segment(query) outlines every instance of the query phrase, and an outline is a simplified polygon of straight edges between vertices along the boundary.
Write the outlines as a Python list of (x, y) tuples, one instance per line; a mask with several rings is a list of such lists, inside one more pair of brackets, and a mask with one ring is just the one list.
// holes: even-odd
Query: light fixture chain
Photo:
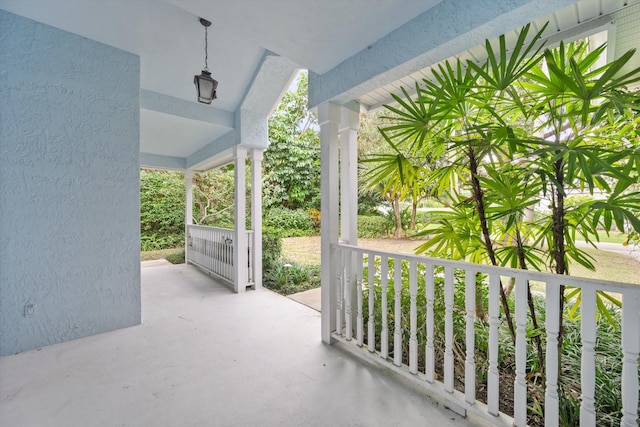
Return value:
[(205, 70), (208, 71), (208, 28), (209, 27), (205, 26)]

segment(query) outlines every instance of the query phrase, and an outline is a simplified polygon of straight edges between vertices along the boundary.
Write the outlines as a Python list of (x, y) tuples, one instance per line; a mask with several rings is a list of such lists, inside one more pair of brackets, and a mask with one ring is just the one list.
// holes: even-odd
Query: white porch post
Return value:
[(263, 155), (264, 150), (255, 148), (250, 151), (252, 184), (251, 187), (252, 191), (251, 208), (251, 221), (253, 232), (253, 243), (252, 264), (254, 284), (256, 290), (262, 287), (262, 176), (261, 174)]
[(336, 299), (334, 282), (335, 278), (334, 272), (336, 267), (335, 250), (331, 249), (331, 245), (337, 243), (338, 239), (338, 130), (340, 119), (340, 106), (329, 102), (318, 106), (318, 116), (320, 128), (321, 156), (321, 311), (322, 315), (321, 328), (322, 341), (327, 344), (332, 344), (331, 333), (336, 329)]
[(234, 289), (237, 293), (246, 291), (247, 277), (247, 267), (248, 259), (247, 248), (248, 246), (246, 228), (246, 167), (247, 149), (240, 146), (236, 146), (234, 156), (234, 173), (235, 195), (235, 221), (233, 262), (234, 276)]
[(357, 200), (358, 196), (357, 171), (357, 132), (359, 128), (359, 112), (343, 107), (342, 110), (340, 128), (340, 176), (341, 180), (340, 184), (341, 240), (351, 245), (357, 245), (357, 213), (358, 205)]
[(185, 192), (186, 196), (185, 201), (185, 262), (188, 263), (189, 258), (188, 253), (189, 249), (188, 226), (193, 223), (193, 170), (185, 170)]
[[(341, 112), (341, 120), (339, 128), (340, 134), (340, 208), (341, 240), (345, 243), (352, 245), (357, 245), (357, 208), (358, 204), (357, 167), (357, 133), (359, 126), (359, 108), (353, 109), (342, 107)], [(345, 302), (347, 311), (344, 315), (350, 317), (346, 324), (353, 331), (356, 325), (357, 310), (356, 305), (357, 298), (356, 273), (357, 256), (354, 252), (346, 262)], [(347, 331), (347, 337), (352, 336)]]

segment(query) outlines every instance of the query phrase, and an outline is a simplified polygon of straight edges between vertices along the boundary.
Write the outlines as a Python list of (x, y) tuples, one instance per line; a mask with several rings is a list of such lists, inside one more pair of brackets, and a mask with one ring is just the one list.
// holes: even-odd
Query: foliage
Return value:
[(320, 174), (320, 146), (317, 131), (317, 119), (315, 115), (307, 110), (308, 86), (307, 73), (300, 73), (297, 88), (285, 94), (280, 104), (269, 120), (269, 148), (265, 151), (263, 165), (264, 169), (263, 204), (267, 209), (274, 206), (283, 206), (290, 209), (306, 208), (310, 207), (319, 208)]
[[(441, 210), (419, 234), (432, 237), (418, 251), (429, 251), (435, 256), (527, 269), (551, 269), (557, 274), (568, 274), (571, 261), (593, 270), (594, 266), (589, 254), (575, 245), (575, 240), (598, 241), (598, 229), (640, 232), (639, 153), (640, 93), (625, 91), (625, 85), (640, 81), (640, 69), (620, 72), (635, 52), (629, 51), (616, 60), (603, 66), (596, 66), (605, 46), (592, 49), (584, 40), (540, 51), (536, 43), (544, 29), (530, 36), (527, 24), (508, 51), (506, 37), (500, 36), (497, 46), (486, 41), (487, 60), (483, 63), (448, 61), (432, 69), (433, 77), (415, 85), (415, 97), (402, 88), (402, 96), (394, 96), (397, 106), (388, 106), (388, 122), (379, 129), (392, 151), (369, 159), (369, 178), (401, 193), (417, 180), (424, 180), (448, 209)], [(559, 288), (561, 321), (568, 324), (574, 321), (581, 300), (579, 288), (570, 292), (572, 307), (565, 309), (565, 288)], [(530, 376), (544, 378), (545, 348), (539, 333), (530, 336), (536, 355)], [(515, 336), (511, 313), (510, 287), (500, 282), (500, 296), (503, 314), (513, 343)], [(533, 331), (540, 331), (544, 316), (528, 287), (529, 322)], [(616, 317), (609, 312), (611, 297), (599, 291), (597, 302), (599, 317), (616, 327)], [(476, 317), (484, 320), (486, 303), (481, 298), (476, 300)], [(569, 328), (561, 324), (558, 346), (564, 348)], [(597, 193), (603, 199), (581, 198), (567, 199), (567, 194), (585, 194), (592, 196)], [(536, 216), (533, 211), (541, 201), (549, 209)], [(568, 391), (561, 397), (567, 401), (573, 396), (570, 384), (562, 383)], [(572, 417), (571, 403), (562, 410), (565, 417)], [(483, 295), (484, 286), (477, 289)]]
[(168, 254), (165, 259), (171, 263), (174, 264), (180, 264), (185, 263), (185, 251), (183, 248), (182, 250), (172, 253)]
[(141, 247), (142, 251), (174, 247), (184, 243), (184, 235), (185, 193), (184, 176), (181, 172), (141, 169), (140, 174), (140, 199)]
[(376, 216), (370, 215), (358, 215), (358, 237), (363, 238), (381, 238), (389, 236), (390, 228), (389, 221), (385, 217), (377, 215)]
[[(638, 93), (625, 92), (624, 85), (640, 80), (640, 68), (621, 76), (620, 71), (634, 52), (628, 52), (617, 60), (596, 69), (596, 64), (605, 47), (590, 50), (588, 43), (580, 41), (540, 52), (534, 43), (542, 32), (529, 37), (529, 26), (524, 26), (510, 52), (502, 35), (497, 47), (486, 41), (486, 63), (446, 62), (433, 70), (433, 79), (415, 85), (416, 96), (410, 97), (404, 88), (403, 97), (395, 96), (398, 107), (389, 106), (388, 124), (380, 129), (393, 154), (383, 153), (369, 160), (373, 165), (369, 175), (378, 182), (408, 185), (417, 179), (427, 180), (441, 200), (449, 200), (448, 209), (421, 232), (432, 237), (419, 251), (431, 250), (434, 255), (521, 268), (546, 269), (549, 265), (556, 274), (568, 274), (570, 261), (594, 269), (590, 256), (574, 244), (577, 236), (588, 242), (598, 239), (598, 227), (609, 232), (614, 224), (622, 230), (628, 227), (640, 232), (640, 192), (630, 190), (638, 180)], [(597, 190), (607, 196), (602, 200), (576, 200), (575, 207), (565, 203), (568, 192), (585, 192), (592, 196)], [(542, 198), (549, 207), (549, 213), (537, 216), (530, 214)], [(507, 322), (511, 324), (505, 287), (501, 286), (501, 299)], [(430, 162), (430, 168), (420, 169), (420, 159)], [(530, 315), (536, 323), (535, 306), (530, 302)], [(480, 317), (485, 308), (478, 306), (476, 312)], [(539, 359), (544, 357), (539, 345)], [(565, 301), (562, 287), (561, 304)]]
[(219, 169), (214, 169), (207, 172), (194, 174), (193, 197), (194, 204), (193, 211), (193, 221), (195, 224), (221, 227), (228, 228), (233, 228), (234, 224), (234, 171), (233, 164)]
[[(603, 318), (597, 320), (596, 363), (596, 385), (595, 406), (597, 417), (596, 425), (619, 425), (621, 416), (622, 347), (620, 332)], [(580, 331), (580, 319), (566, 321), (565, 339), (562, 344), (563, 358), (563, 374), (560, 379), (560, 425), (579, 425), (579, 398), (581, 391), (580, 377), (582, 346)], [(401, 311), (399, 320), (395, 312), (396, 285), (395, 278), (396, 262), (390, 258), (387, 265), (386, 311), (389, 358), (393, 357), (396, 351), (401, 351), (403, 363), (408, 364), (411, 327), (410, 323), (411, 303), (409, 280), (409, 262), (402, 261), (402, 280), (400, 293)], [(463, 272), (454, 269), (452, 317), (455, 388), (464, 392), (464, 372), (461, 367), (465, 365), (466, 352), (465, 341), (466, 334), (465, 277)], [(446, 312), (444, 290), (444, 273), (442, 267), (436, 267), (434, 276), (433, 321), (434, 331), (433, 340), (435, 373), (442, 378), (444, 367)], [(369, 292), (374, 292), (373, 310), (375, 350), (381, 351), (382, 345), (383, 306), (382, 269), (380, 258), (376, 257), (374, 264), (374, 283), (363, 282), (362, 295), (363, 330), (368, 344)], [(530, 340), (527, 345), (527, 364), (529, 371), (527, 378), (529, 416), (528, 425), (544, 425), (543, 413), (545, 390), (537, 360), (537, 348)], [(500, 410), (509, 413), (506, 403), (512, 400), (513, 389), (501, 385), (513, 381), (515, 374), (515, 347), (511, 340), (504, 317), (500, 314), (498, 366), (501, 375), (500, 400)], [(480, 319), (475, 322), (475, 344), (476, 384), (478, 399), (486, 403), (486, 392), (489, 363), (489, 322)], [(425, 320), (427, 316), (427, 306), (424, 265), (418, 263), (416, 290), (416, 317), (418, 321), (416, 332), (418, 355), (418, 371), (425, 372), (427, 340)], [(545, 320), (545, 299), (541, 296), (534, 296), (533, 301), (541, 321)], [(401, 329), (403, 347), (399, 350), (394, 348), (393, 334), (398, 323)], [(615, 307), (607, 307), (610, 316), (620, 323), (620, 310)], [(487, 281), (484, 275), (476, 275), (476, 287)], [(528, 319), (527, 331), (534, 331), (532, 320)], [(364, 268), (363, 277), (368, 277), (368, 267)]]
[(179, 246), (184, 245), (184, 231), (180, 234), (174, 234), (160, 235), (155, 233), (151, 234), (141, 234), (141, 251), (148, 251), (164, 249), (169, 248), (174, 248)]
[(267, 228), (263, 229), (262, 242), (262, 254), (263, 270), (266, 271), (272, 268), (279, 259), (280, 259), (282, 251), (282, 240), (279, 234), (272, 231)]
[(282, 237), (307, 236), (316, 233), (318, 228), (314, 223), (311, 217), (309, 210), (303, 209), (292, 210), (284, 207), (270, 207), (264, 215), (264, 226), (273, 228), (278, 231)]
[[(176, 247), (184, 244), (185, 210), (185, 181), (183, 172), (141, 169), (140, 175), (141, 227), (141, 250), (145, 251)], [(234, 188), (234, 174), (233, 165), (203, 173), (194, 173), (193, 186), (193, 223), (198, 224), (233, 228)]]
[(284, 295), (288, 295), (319, 287), (320, 285), (320, 267), (303, 265), (295, 262), (279, 259), (273, 263), (269, 269), (264, 271), (263, 281), (263, 285), (267, 288)]
[(379, 215), (381, 206), (385, 206), (385, 200), (381, 197), (380, 192), (374, 189), (365, 187), (359, 184), (358, 189), (358, 215)]

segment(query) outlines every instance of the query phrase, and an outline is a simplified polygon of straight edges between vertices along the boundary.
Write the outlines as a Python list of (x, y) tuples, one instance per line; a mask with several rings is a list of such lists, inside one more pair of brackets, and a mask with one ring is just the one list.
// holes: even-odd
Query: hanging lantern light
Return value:
[(205, 66), (200, 75), (194, 75), (194, 81), (197, 91), (198, 102), (207, 104), (211, 104), (212, 100), (217, 98), (216, 93), (218, 82), (210, 76), (211, 74), (208, 69), (208, 42), (207, 35), (208, 37), (207, 29), (212, 23), (200, 17), (200, 22), (205, 28)]

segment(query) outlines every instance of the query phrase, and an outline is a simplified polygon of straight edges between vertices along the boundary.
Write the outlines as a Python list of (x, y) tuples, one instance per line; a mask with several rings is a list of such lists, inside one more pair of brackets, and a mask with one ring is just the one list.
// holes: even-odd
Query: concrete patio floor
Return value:
[(438, 405), (393, 377), (352, 357), (334, 346), (323, 345), (320, 340), (320, 312), (266, 290), (237, 295), (193, 267), (184, 265), (151, 265), (142, 269), (142, 325), (0, 358), (0, 426), (406, 426), (464, 426), (467, 421)]

